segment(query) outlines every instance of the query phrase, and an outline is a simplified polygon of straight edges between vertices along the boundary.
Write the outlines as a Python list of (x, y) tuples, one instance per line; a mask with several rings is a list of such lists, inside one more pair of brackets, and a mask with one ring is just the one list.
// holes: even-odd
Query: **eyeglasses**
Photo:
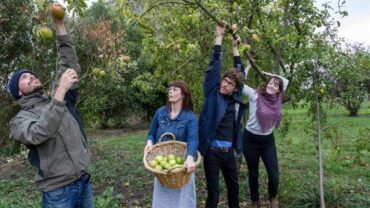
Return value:
[(225, 78), (221, 81), (224, 82), (228, 85), (235, 87), (235, 83), (231, 80), (229, 78)]

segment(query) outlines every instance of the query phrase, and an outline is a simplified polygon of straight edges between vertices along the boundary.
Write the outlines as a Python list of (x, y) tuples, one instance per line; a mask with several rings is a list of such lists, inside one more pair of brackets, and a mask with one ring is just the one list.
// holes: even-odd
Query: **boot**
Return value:
[(270, 204), (271, 208), (278, 208), (278, 199), (275, 197), (274, 197), (270, 199)]

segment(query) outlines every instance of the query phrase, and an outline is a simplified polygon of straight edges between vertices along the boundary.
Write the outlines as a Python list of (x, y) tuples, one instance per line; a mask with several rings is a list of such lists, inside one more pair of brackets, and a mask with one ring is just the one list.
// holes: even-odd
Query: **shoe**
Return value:
[(275, 197), (274, 197), (270, 199), (270, 204), (271, 208), (278, 208), (278, 199)]
[(258, 201), (253, 201), (255, 202), (252, 202), (251, 208), (260, 208), (260, 205)]

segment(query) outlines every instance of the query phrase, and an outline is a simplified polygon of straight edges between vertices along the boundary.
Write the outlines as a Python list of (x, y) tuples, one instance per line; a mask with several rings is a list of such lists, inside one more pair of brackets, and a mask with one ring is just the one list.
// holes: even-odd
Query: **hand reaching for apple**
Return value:
[(186, 161), (184, 162), (184, 166), (187, 171), (187, 172), (191, 173), (189, 172), (194, 172), (195, 170), (196, 165), (195, 164), (193, 156), (188, 155)]
[(217, 24), (216, 28), (216, 32), (214, 33), (216, 33), (216, 37), (224, 37), (225, 31), (226, 31), (226, 27), (225, 23), (224, 25)]
[(238, 47), (241, 42), (241, 40), (240, 36), (235, 34), (234, 36), (233, 34), (232, 47)]
[(52, 6), (51, 11), (51, 13), (54, 18), (54, 19), (59, 20), (63, 20), (65, 15), (65, 9), (62, 5), (58, 3), (54, 3)]
[(54, 18), (55, 25), (56, 27), (56, 32), (58, 36), (65, 35), (67, 34), (67, 32), (65, 28), (64, 24), (65, 8), (61, 5), (57, 3), (52, 4), (51, 13)]
[(215, 45), (222, 45), (222, 41), (226, 30), (226, 26), (225, 26), (226, 24), (223, 25), (217, 24), (215, 32), (216, 36), (216, 40)]

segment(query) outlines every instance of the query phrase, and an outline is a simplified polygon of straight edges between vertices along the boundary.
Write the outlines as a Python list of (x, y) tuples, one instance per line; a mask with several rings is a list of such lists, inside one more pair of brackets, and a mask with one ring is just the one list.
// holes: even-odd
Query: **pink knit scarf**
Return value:
[(279, 93), (278, 95), (270, 95), (266, 93), (263, 95), (257, 90), (258, 97), (257, 100), (257, 105), (256, 116), (262, 132), (266, 132), (267, 131), (273, 127), (277, 128), (280, 124), (281, 119), (281, 115), (282, 101), (283, 93)]

